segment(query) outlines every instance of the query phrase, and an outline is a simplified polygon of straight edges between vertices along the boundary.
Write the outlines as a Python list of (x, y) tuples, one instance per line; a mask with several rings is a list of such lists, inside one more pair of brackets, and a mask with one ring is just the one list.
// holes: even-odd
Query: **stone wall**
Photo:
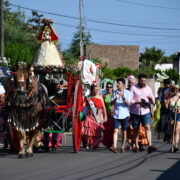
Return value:
[(91, 44), (85, 46), (85, 54), (87, 58), (95, 59), (99, 59), (103, 61), (101, 62), (105, 62), (107, 63), (109, 68), (114, 69), (112, 68), (123, 67), (127, 67), (131, 69), (137, 69), (139, 66), (139, 46), (118, 45), (95, 45)]

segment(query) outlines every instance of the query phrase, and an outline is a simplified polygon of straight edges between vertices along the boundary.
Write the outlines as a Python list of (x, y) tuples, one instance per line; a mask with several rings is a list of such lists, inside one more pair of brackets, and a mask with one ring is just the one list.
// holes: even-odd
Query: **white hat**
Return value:
[(134, 79), (135, 81), (135, 77), (132, 75), (128, 75), (127, 77), (128, 81), (130, 79)]
[(5, 92), (5, 90), (2, 84), (0, 84), (0, 94), (4, 94)]

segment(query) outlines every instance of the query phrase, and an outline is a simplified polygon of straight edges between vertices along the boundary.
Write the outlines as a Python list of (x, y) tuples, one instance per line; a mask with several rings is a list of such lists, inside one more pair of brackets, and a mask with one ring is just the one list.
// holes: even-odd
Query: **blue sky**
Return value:
[[(83, 0), (84, 7), (85, 27), (89, 30), (92, 36), (92, 41), (99, 44), (122, 45), (138, 45), (140, 48), (140, 52), (144, 51), (145, 47), (150, 47), (154, 46), (161, 49), (165, 52), (165, 55), (170, 55), (180, 50), (180, 0), (107, 0)], [(75, 17), (79, 17), (79, 1), (77, 0), (10, 0), (11, 4), (27, 7), (33, 9), (44, 11)], [(43, 13), (44, 16), (50, 18), (55, 22), (53, 26), (60, 38), (59, 42), (63, 50), (67, 48), (71, 42), (73, 35), (77, 30), (75, 27), (79, 24), (79, 20), (62, 17)], [(117, 25), (97, 23), (88, 21), (89, 20), (94, 20), (104, 22), (119, 24)], [(22, 9), (29, 18), (31, 15), (31, 11)], [(147, 28), (129, 27), (131, 26), (149, 27)], [(74, 27), (62, 26), (64, 25), (69, 25)], [(17, 8), (12, 7), (15, 11)], [(55, 24), (57, 23), (62, 24), (62, 25)], [(177, 29), (179, 30), (172, 30)]]

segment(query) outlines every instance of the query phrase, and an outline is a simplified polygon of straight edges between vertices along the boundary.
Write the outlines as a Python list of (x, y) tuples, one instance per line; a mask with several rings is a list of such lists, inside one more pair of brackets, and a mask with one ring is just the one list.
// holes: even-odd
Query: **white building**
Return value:
[(173, 64), (156, 64), (154, 68), (156, 70), (167, 71), (165, 70), (173, 69)]

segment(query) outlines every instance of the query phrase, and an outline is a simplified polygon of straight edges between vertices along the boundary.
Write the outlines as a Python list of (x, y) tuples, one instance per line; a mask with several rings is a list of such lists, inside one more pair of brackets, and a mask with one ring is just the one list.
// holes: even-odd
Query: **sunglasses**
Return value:
[(109, 89), (110, 88), (114, 88), (112, 86), (108, 86), (105, 88)]

